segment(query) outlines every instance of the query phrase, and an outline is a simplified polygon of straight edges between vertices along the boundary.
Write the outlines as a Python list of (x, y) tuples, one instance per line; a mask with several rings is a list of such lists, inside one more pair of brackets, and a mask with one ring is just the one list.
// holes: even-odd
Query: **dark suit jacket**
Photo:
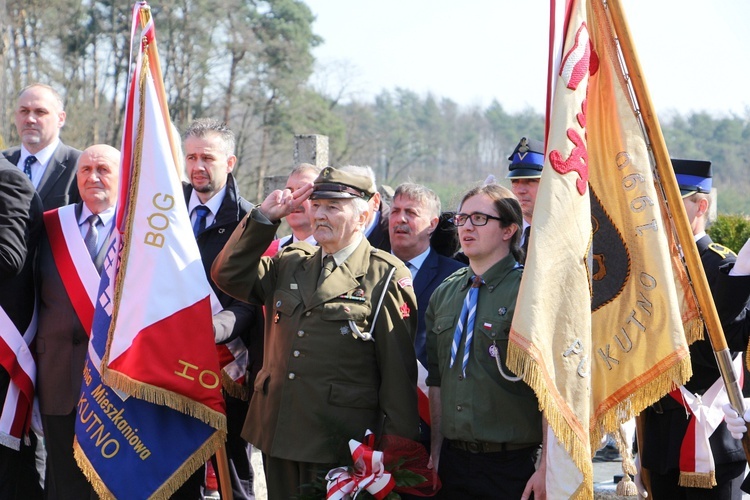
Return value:
[[(38, 331), (36, 340), (37, 364), (37, 390), (42, 414), (63, 416), (72, 412), (80, 396), (82, 377), (88, 343), (88, 335), (75, 312), (55, 263), (48, 237), (45, 232), (41, 239), (38, 255), (38, 267), (39, 297), (40, 301)], [(100, 272), (107, 249), (106, 243), (101, 248), (95, 260), (95, 264)], [(83, 204), (79, 202), (76, 206), (76, 218), (80, 215)]]
[[(35, 304), (33, 269), (33, 262), (42, 228), (42, 204), (32, 185), (23, 173), (7, 161), (0, 158), (0, 305), (22, 335), (30, 324)], [(10, 378), (6, 370), (0, 366), (0, 409), (4, 402)]]
[(390, 207), (383, 201), (381, 201), (380, 210), (379, 208), (380, 217), (377, 223), (367, 237), (372, 247), (377, 248), (386, 252), (390, 252), (391, 249), (389, 231), (389, 223)]
[[(745, 276), (728, 276), (728, 271), (733, 265), (735, 257), (731, 251), (712, 242), (708, 235), (698, 240), (697, 245), (701, 260), (717, 309), (730, 351), (737, 355), (747, 344), (747, 307), (750, 296), (750, 279)], [(667, 395), (653, 406), (646, 409), (645, 416), (643, 465), (650, 470), (663, 474), (678, 468), (680, 448), (689, 421), (685, 416), (685, 409)], [(690, 353), (693, 376), (685, 385), (688, 390), (701, 395), (721, 376), (707, 334), (705, 338), (690, 345)], [(746, 460), (740, 441), (733, 439), (727, 429), (723, 421), (710, 438), (711, 449), (716, 464)]]
[[(45, 211), (80, 201), (75, 175), (77, 166), (77, 162), (82, 152), (60, 142), (51, 159), (37, 188), (43, 204)], [(2, 151), (5, 158), (13, 164), (17, 166), (22, 152), (19, 146)]]
[[(251, 305), (235, 299), (220, 290), (211, 279), (210, 270), (214, 260), (225, 244), (238, 224), (253, 207), (251, 203), (240, 196), (233, 176), (230, 174), (227, 181), (225, 197), (212, 225), (207, 227), (197, 235), (197, 241), (206, 275), (211, 286), (225, 311), (231, 311), (234, 316), (222, 316), (218, 327), (232, 331), (227, 341), (240, 337), (248, 348), (249, 362), (247, 378), (248, 387), (252, 387), (256, 376), (262, 365), (263, 355), (263, 316), (259, 306)], [(190, 184), (183, 184), (186, 203), (190, 200), (193, 189)]]
[(429, 304), (430, 298), (435, 289), (442, 283), (444, 279), (460, 268), (465, 267), (465, 265), (453, 259), (438, 254), (435, 250), (431, 248), (430, 252), (424, 262), (413, 282), (414, 289), (418, 304), (418, 327), (415, 339), (415, 349), (418, 360), (427, 368), (426, 336), (425, 313)]

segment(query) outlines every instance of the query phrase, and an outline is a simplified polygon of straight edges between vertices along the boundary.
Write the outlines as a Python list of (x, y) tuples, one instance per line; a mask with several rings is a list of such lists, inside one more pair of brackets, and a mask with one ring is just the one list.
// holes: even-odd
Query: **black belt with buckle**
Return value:
[(537, 444), (523, 443), (501, 443), (479, 442), (471, 442), (455, 440), (450, 440), (446, 439), (446, 441), (452, 448), (473, 453), (491, 453), (521, 450), (521, 449), (537, 447)]

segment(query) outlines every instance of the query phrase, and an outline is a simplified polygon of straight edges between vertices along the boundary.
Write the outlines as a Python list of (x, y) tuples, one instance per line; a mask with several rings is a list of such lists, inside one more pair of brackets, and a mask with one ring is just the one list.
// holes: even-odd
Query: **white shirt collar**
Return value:
[(210, 212), (206, 217), (206, 227), (212, 225), (226, 195), (226, 185), (222, 190), (218, 192), (205, 203), (201, 202), (197, 195), (197, 192), (193, 188), (188, 205), (188, 212), (190, 215), (192, 221), (193, 219), (193, 212), (194, 208), (200, 205), (203, 205), (209, 208)]
[(412, 259), (409, 260), (409, 263), (416, 268), (416, 272), (412, 273), (416, 276), (416, 274), (421, 268), (429, 254), (431, 250), (430, 246), (422, 253)]
[[(37, 162), (31, 165), (32, 183), (37, 188), (49, 163), (53, 156), (55, 151), (60, 143), (59, 139), (55, 139), (52, 143), (32, 156), (36, 157)], [(20, 155), (17, 167), (23, 171), (26, 158), (33, 155), (31, 154), (22, 143), (20, 151)]]

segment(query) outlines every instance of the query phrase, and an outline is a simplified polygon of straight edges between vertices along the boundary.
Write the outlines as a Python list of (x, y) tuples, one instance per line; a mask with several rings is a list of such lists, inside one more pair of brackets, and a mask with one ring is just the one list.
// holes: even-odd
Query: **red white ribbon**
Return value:
[(362, 491), (366, 491), (379, 500), (383, 499), (395, 488), (395, 481), (390, 473), (386, 472), (383, 461), (383, 452), (373, 450), (375, 436), (371, 431), (367, 430), (364, 444), (354, 440), (348, 441), (354, 465), (352, 468), (340, 467), (330, 470), (326, 477), (327, 483), (327, 499), (338, 500), (354, 499)]

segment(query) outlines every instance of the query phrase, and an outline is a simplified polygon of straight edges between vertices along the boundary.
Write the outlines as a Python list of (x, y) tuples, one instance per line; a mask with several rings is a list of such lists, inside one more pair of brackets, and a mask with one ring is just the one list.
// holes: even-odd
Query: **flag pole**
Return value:
[[(173, 125), (170, 118), (168, 104), (163, 83), (164, 81), (158, 52), (156, 38), (148, 47), (149, 57), (149, 65), (153, 75), (158, 99), (161, 109), (165, 111), (163, 114), (163, 118), (168, 137), (171, 152), (174, 160), (178, 178), (182, 178), (183, 174), (180, 170), (180, 164), (178, 160), (178, 150), (176, 146), (173, 132)], [(146, 27), (151, 18), (150, 6), (143, 1), (139, 11), (141, 26)]]
[(222, 444), (215, 454), (216, 458), (219, 477), (220, 495), (222, 500), (233, 500), (233, 492), (231, 486), (230, 476), (228, 464), (228, 459), (226, 451), (226, 445)]
[[(147, 48), (149, 55), (149, 65), (154, 77), (155, 86), (160, 107), (163, 110), (162, 115), (170, 146), (175, 168), (179, 179), (183, 174), (179, 171), (177, 150), (174, 135), (172, 132), (172, 125), (169, 114), (165, 90), (163, 84), (163, 77), (155, 37)], [(225, 443), (222, 443), (221, 447), (216, 451), (217, 465), (221, 490), (221, 498), (224, 500), (232, 500), (233, 496), (230, 477)], [(145, 28), (151, 19), (150, 5), (143, 1), (139, 11), (141, 26)]]
[[(657, 170), (667, 201), (693, 285), (706, 328), (731, 405), (743, 416), (745, 411), (744, 402), (738, 379), (732, 368), (732, 359), (698, 252), (674, 174), (662, 131), (646, 84), (620, 0), (606, 0), (621, 52), (629, 75), (629, 79), (639, 107), (644, 125), (653, 153)], [(750, 461), (750, 436), (747, 432), (743, 437), (742, 442), (746, 457)]]

